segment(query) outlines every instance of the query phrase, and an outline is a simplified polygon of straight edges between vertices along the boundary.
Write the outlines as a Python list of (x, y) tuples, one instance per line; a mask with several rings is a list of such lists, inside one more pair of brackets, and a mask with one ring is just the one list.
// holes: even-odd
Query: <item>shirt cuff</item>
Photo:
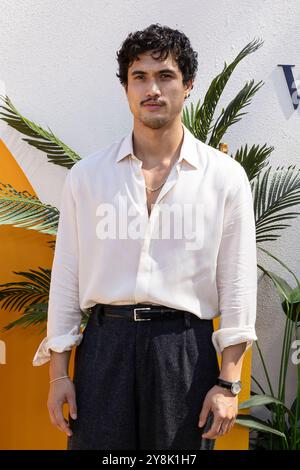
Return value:
[(245, 327), (243, 328), (222, 328), (217, 330), (213, 332), (212, 337), (212, 341), (215, 348), (218, 354), (221, 354), (224, 348), (233, 345), (242, 343), (247, 342), (245, 352), (252, 346), (253, 342), (257, 340), (257, 336), (253, 327)]
[(83, 334), (78, 332), (78, 327), (74, 327), (68, 334), (57, 336), (47, 337), (41, 342), (35, 355), (32, 362), (33, 366), (38, 366), (42, 365), (50, 360), (51, 355), (50, 350), (61, 353), (62, 352), (71, 350), (74, 346), (78, 346), (82, 340)]

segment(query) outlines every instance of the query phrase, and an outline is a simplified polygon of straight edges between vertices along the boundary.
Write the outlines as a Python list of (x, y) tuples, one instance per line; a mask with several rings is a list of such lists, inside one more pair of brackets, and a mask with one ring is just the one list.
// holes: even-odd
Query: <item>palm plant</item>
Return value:
[(285, 315), (285, 325), (281, 351), (281, 356), (278, 386), (277, 393), (271, 382), (270, 374), (258, 342), (256, 343), (269, 391), (267, 393), (260, 383), (253, 377), (254, 381), (262, 393), (252, 393), (252, 397), (240, 405), (240, 409), (255, 407), (265, 407), (269, 416), (266, 422), (253, 416), (238, 415), (237, 423), (248, 427), (257, 432), (255, 436), (252, 440), (254, 448), (273, 450), (300, 450), (300, 362), (296, 357), (294, 363), (297, 368), (297, 389), (295, 397), (290, 407), (286, 402), (286, 382), (292, 345), (293, 333), (296, 340), (295, 344), (297, 347), (298, 333), (298, 329), (300, 325), (300, 282), (292, 271), (276, 257), (271, 256), (278, 262), (293, 276), (296, 281), (296, 287), (292, 288), (284, 279), (274, 273), (259, 266), (263, 273), (271, 279), (281, 299), (281, 303), (282, 309)]
[[(300, 202), (300, 175), (295, 166), (277, 167), (274, 171), (269, 164), (269, 158), (274, 148), (266, 145), (254, 145), (249, 148), (245, 143), (231, 157), (238, 161), (244, 168), (248, 176), (252, 189), (256, 227), (257, 246), (272, 258), (273, 254), (262, 248), (261, 244), (267, 241), (274, 241), (280, 237), (283, 230), (290, 226), (287, 221), (296, 217), (300, 213), (290, 210)], [(261, 81), (255, 84), (253, 80), (245, 84), (215, 119), (216, 109), (227, 83), (238, 64), (245, 58), (260, 48), (263, 43), (260, 39), (248, 43), (228, 66), (226, 62), (223, 69), (212, 81), (201, 104), (200, 100), (196, 103), (184, 108), (182, 121), (196, 138), (207, 144), (217, 148), (230, 127), (240, 121), (250, 103), (263, 84)], [(4, 308), (12, 308), (23, 313), (21, 317), (4, 328), (8, 329), (16, 326), (45, 325), (47, 318), (47, 303), (51, 271), (40, 267), (38, 271), (15, 273), (26, 278), (26, 282), (13, 282), (0, 285), (0, 299)], [(37, 198), (25, 192), (18, 192), (8, 184), (0, 183), (0, 224), (10, 224), (16, 227), (23, 227), (52, 235), (56, 233), (59, 212), (57, 208), (45, 204)], [(27, 143), (46, 153), (50, 162), (70, 169), (81, 157), (55, 136), (51, 130), (47, 131), (23, 116), (15, 107), (7, 96), (0, 98), (3, 104), (0, 104), (0, 118), (10, 126), (29, 138), (23, 138)], [(276, 421), (264, 422), (254, 417), (242, 415), (238, 417), (239, 424), (276, 436), (282, 441), (287, 438), (283, 428), (283, 416)], [(253, 406), (254, 400), (274, 411), (279, 409), (286, 410), (282, 393), (277, 398), (273, 392), (268, 395), (254, 396), (240, 407)], [(288, 414), (293, 427), (299, 416), (299, 401), (295, 406), (297, 410), (296, 415)], [(257, 266), (274, 280), (271, 273), (261, 266)], [(284, 375), (286, 356), (282, 364), (282, 378)], [(83, 311), (83, 325), (87, 317)]]
[(29, 136), (30, 138), (24, 138), (22, 139), (30, 145), (46, 153), (50, 162), (70, 169), (76, 161), (78, 161), (82, 158), (54, 135), (50, 128), (48, 128), (48, 132), (41, 127), (20, 114), (11, 101), (7, 96), (0, 96), (0, 98), (4, 104), (0, 106), (5, 111), (0, 113), (1, 119), (7, 123), (11, 127), (15, 129), (22, 134)]
[(30, 194), (26, 191), (18, 192), (9, 184), (4, 184), (0, 182), (0, 220), (1, 224), (9, 224), (15, 227), (22, 227), (41, 232), (47, 234), (56, 235), (59, 217), (59, 213), (58, 209), (50, 205), (47, 205), (41, 202), (37, 197)]
[[(260, 346), (259, 341), (255, 341), (270, 390), (268, 395), (255, 378), (252, 378), (263, 394), (252, 393), (252, 397), (240, 405), (240, 409), (250, 408), (256, 406), (265, 406), (271, 414), (270, 420), (264, 421), (250, 415), (238, 415), (237, 423), (258, 432), (255, 438), (256, 445), (267, 448), (276, 448), (291, 449), (300, 448), (300, 371), (298, 365), (298, 392), (290, 410), (285, 403), (285, 389), (289, 352), (291, 347), (292, 325), (296, 326), (294, 333), (297, 338), (298, 321), (300, 301), (300, 291), (299, 282), (294, 274), (297, 284), (295, 289), (290, 288), (286, 282), (259, 264), (259, 269), (273, 281), (282, 298), (282, 306), (286, 316), (286, 324), (283, 342), (278, 392), (274, 393), (270, 378)], [(261, 244), (268, 241), (273, 241), (279, 238), (281, 231), (288, 227), (287, 220), (295, 218), (299, 213), (290, 209), (300, 203), (300, 180), (299, 169), (292, 165), (287, 168), (278, 167), (272, 172), (268, 159), (274, 148), (265, 146), (254, 145), (248, 150), (247, 145), (240, 147), (232, 157), (244, 167), (251, 185), (255, 215), (257, 248), (280, 263), (291, 273), (287, 266), (266, 249), (262, 248)], [(251, 97), (258, 91), (262, 84), (251, 81), (242, 88), (226, 109), (222, 109), (221, 113), (214, 123), (213, 118), (216, 108), (225, 86), (236, 65), (247, 55), (258, 49), (262, 44), (258, 41), (254, 41), (245, 47), (231, 64), (225, 65), (223, 70), (212, 82), (201, 105), (199, 99), (195, 106), (191, 102), (190, 109), (185, 109), (183, 115), (183, 121), (196, 138), (214, 147), (218, 146), (229, 126), (239, 121), (244, 113), (239, 111), (249, 105)]]
[[(5, 331), (17, 326), (42, 325), (44, 331), (47, 315), (50, 284), (51, 270), (39, 267), (39, 271), (30, 269), (29, 272), (13, 272), (18, 275), (27, 278), (26, 282), (11, 282), (0, 285), (0, 302), (2, 301), (2, 307), (11, 310), (22, 312), (22, 316), (4, 327)], [(7, 224), (17, 227), (21, 227), (50, 235), (56, 235), (59, 217), (59, 210), (55, 207), (44, 203), (35, 196), (30, 194), (26, 191), (19, 192), (10, 185), (0, 182), (0, 224)], [(22, 115), (12, 103), (8, 96), (0, 96), (1, 106), (0, 118), (22, 134), (31, 138), (23, 138), (28, 144), (46, 153), (50, 162), (70, 169), (81, 157), (55, 136), (51, 130), (47, 131)], [(55, 249), (55, 240), (47, 242), (51, 248)], [(43, 297), (39, 297), (40, 289), (43, 293)], [(83, 320), (87, 317), (83, 313)]]
[(23, 314), (21, 317), (7, 325), (4, 329), (9, 330), (17, 325), (25, 327), (33, 325), (43, 325), (41, 332), (45, 331), (45, 318), (47, 318), (48, 301), (51, 275), (51, 270), (39, 267), (39, 270), (34, 270), (30, 269), (29, 272), (13, 272), (16, 274), (22, 276), (28, 280), (25, 281), (13, 282), (2, 284), (0, 294), (0, 301), (4, 301), (2, 307), (11, 310), (19, 311), (24, 309)]

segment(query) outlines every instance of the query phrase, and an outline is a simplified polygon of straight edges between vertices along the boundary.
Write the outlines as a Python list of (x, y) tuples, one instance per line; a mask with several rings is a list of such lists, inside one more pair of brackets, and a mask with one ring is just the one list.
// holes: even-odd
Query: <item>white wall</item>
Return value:
[[(300, 2), (296, 0), (285, 2), (278, 0), (227, 1), (187, 0), (160, 1), (156, 0), (0, 0), (0, 78), (5, 84), (7, 94), (22, 113), (36, 122), (49, 127), (64, 141), (83, 156), (88, 154), (126, 134), (131, 127), (132, 120), (123, 90), (116, 76), (117, 69), (116, 52), (129, 32), (141, 29), (156, 21), (182, 30), (190, 37), (193, 47), (199, 52), (199, 68), (197, 80), (189, 101), (202, 97), (212, 79), (223, 67), (224, 61), (230, 62), (242, 48), (255, 37), (261, 37), (266, 42), (260, 50), (243, 61), (235, 71), (226, 89), (222, 104), (226, 104), (248, 79), (263, 80), (265, 84), (248, 109), (249, 113), (241, 122), (232, 127), (225, 139), (232, 154), (241, 144), (266, 143), (275, 147), (272, 157), (272, 166), (299, 164), (300, 142), (300, 108), (294, 112), (282, 70), (276, 64), (295, 64), (294, 73), (296, 79), (300, 79), (300, 61), (298, 45), (300, 41)], [(269, 281), (264, 280), (259, 284), (257, 330), (261, 345), (275, 381), (279, 371), (279, 356), (283, 324), (283, 318), (277, 296)], [(30, 162), (30, 178), (41, 198), (50, 202), (56, 202), (66, 170), (47, 163), (45, 155), (31, 149), (29, 154), (16, 152), (25, 167)], [(299, 219), (286, 230), (279, 241), (265, 246), (286, 263), (300, 277)], [(254, 346), (253, 375), (259, 379), (263, 377), (262, 369)], [(263, 259), (259, 253), (259, 262), (292, 281), (280, 267)], [(292, 366), (289, 383), (289, 399), (295, 395), (296, 367)], [(10, 134), (10, 145), (19, 149), (20, 136)], [(46, 176), (53, 181), (54, 175), (58, 186), (45, 187)]]

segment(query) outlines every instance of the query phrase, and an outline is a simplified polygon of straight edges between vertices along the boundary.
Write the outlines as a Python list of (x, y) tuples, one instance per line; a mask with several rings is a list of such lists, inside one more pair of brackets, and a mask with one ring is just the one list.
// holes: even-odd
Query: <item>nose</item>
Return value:
[(149, 96), (150, 97), (159, 95), (160, 97), (161, 93), (160, 90), (156, 82), (155, 81), (151, 82), (151, 83), (147, 92), (147, 96)]

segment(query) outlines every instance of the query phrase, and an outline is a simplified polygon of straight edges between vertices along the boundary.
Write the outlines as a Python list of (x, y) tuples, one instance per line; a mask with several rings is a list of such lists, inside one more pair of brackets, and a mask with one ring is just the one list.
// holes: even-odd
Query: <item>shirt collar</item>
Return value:
[[(197, 140), (189, 130), (182, 124), (184, 136), (178, 161), (179, 163), (183, 160), (187, 161), (190, 164), (197, 169), (200, 169), (200, 164), (198, 151), (197, 144)], [(131, 130), (129, 134), (123, 138), (121, 145), (119, 149), (117, 157), (116, 162), (120, 162), (122, 160), (126, 157), (130, 156), (131, 157), (136, 158), (133, 154), (133, 146), (132, 142), (133, 130)]]

